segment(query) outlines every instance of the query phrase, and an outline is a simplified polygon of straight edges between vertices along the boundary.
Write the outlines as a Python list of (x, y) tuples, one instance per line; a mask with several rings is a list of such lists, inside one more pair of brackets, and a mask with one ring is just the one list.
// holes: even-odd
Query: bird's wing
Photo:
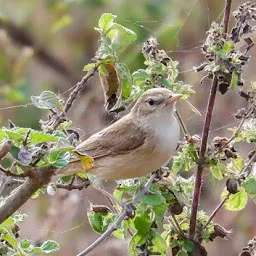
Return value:
[(110, 155), (115, 155), (125, 153), (140, 147), (144, 142), (146, 134), (139, 127), (132, 119), (129, 114), (108, 127), (97, 133), (93, 135), (83, 142), (77, 146), (76, 151), (80, 154), (84, 155), (88, 155), (94, 158), (94, 159)]

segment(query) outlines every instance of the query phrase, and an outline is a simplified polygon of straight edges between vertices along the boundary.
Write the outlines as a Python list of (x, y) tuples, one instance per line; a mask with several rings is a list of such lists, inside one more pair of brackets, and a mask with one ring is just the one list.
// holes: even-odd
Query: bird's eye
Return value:
[(148, 104), (151, 105), (151, 106), (155, 104), (155, 101), (151, 98), (148, 99)]

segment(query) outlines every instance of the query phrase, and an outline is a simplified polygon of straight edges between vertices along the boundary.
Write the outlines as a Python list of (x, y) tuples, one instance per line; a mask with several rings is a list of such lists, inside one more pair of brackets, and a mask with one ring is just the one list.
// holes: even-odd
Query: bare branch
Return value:
[(78, 96), (81, 90), (84, 89), (85, 86), (88, 80), (94, 75), (98, 68), (97, 66), (96, 66), (85, 75), (82, 79), (82, 80), (77, 83), (74, 89), (70, 94), (68, 99), (65, 104), (64, 109), (64, 111), (59, 114), (53, 117), (55, 117), (55, 118), (52, 123), (50, 128), (54, 130), (55, 129), (59, 126), (58, 125), (65, 121), (65, 116), (68, 111)]
[(178, 110), (176, 110), (175, 113), (179, 123), (181, 127), (184, 134), (184, 136), (189, 134), (184, 122)]
[(205, 229), (209, 224), (212, 220), (217, 214), (227, 200), (231, 194), (230, 191), (222, 200), (214, 210), (210, 216), (208, 220), (204, 226), (203, 228)]
[(184, 232), (181, 228), (181, 227), (174, 214), (172, 212), (171, 214), (173, 221), (174, 222), (179, 234), (184, 238), (188, 238), (187, 237)]
[[(78, 256), (82, 256), (86, 255), (108, 238), (118, 227), (124, 219), (128, 216), (129, 212), (126, 210), (124, 210), (119, 216), (115, 222), (106, 230), (104, 234), (103, 234), (89, 246), (84, 250), (77, 255)], [(145, 185), (144, 185), (140, 191), (135, 197), (131, 203), (132, 206), (139, 202), (140, 199), (148, 192), (150, 184), (152, 183), (156, 176), (157, 175), (156, 172), (152, 174), (152, 175)]]

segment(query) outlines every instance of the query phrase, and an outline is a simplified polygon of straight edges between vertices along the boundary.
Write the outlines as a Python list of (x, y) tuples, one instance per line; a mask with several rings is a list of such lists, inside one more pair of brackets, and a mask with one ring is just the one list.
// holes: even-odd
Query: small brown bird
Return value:
[[(77, 146), (76, 150), (79, 154), (91, 156), (94, 160), (94, 165), (88, 172), (96, 175), (98, 179), (114, 180), (131, 178), (143, 176), (157, 170), (169, 161), (177, 146), (180, 134), (180, 130), (178, 122), (174, 115), (176, 101), (181, 98), (182, 94), (173, 94), (170, 90), (163, 88), (156, 88), (148, 90), (140, 97), (130, 113), (106, 128), (93, 135)], [(78, 158), (70, 163), (67, 167), (61, 170), (61, 173), (69, 174), (83, 171), (83, 167)]]

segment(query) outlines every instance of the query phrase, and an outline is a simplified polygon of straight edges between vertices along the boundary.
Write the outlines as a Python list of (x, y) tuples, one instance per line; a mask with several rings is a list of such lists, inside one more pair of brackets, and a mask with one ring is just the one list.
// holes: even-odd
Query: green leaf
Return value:
[(141, 203), (146, 205), (150, 205), (154, 206), (161, 205), (166, 202), (165, 198), (160, 194), (147, 194), (149, 195), (145, 195), (141, 200)]
[(34, 105), (39, 108), (44, 109), (53, 109), (57, 108), (58, 109), (63, 110), (63, 106), (60, 100), (56, 94), (50, 91), (45, 91), (41, 93), (40, 96), (31, 96), (31, 100)]
[(118, 229), (116, 230), (112, 233), (116, 238), (121, 239), (121, 240), (125, 238), (124, 233), (122, 229)]
[(1, 240), (5, 240), (7, 242), (15, 249), (19, 248), (18, 247), (18, 244), (13, 234), (9, 233), (6, 234), (2, 236), (1, 235)]
[(48, 240), (44, 242), (40, 247), (40, 248), (43, 252), (47, 254), (52, 253), (59, 250), (60, 249), (60, 245), (56, 242), (52, 240)]
[(73, 176), (73, 174), (69, 175), (66, 175), (59, 178), (58, 181), (59, 182), (62, 184), (66, 183), (72, 180)]
[(155, 214), (155, 220), (157, 225), (160, 225), (162, 223), (165, 213), (168, 208), (168, 204), (166, 202), (165, 204), (159, 205), (158, 206), (154, 208)]
[(193, 242), (188, 240), (185, 240), (183, 244), (183, 248), (188, 252), (191, 252), (193, 249)]
[(30, 247), (31, 243), (32, 242), (26, 239), (25, 239), (20, 241), (20, 245), (22, 249), (26, 249)]
[(105, 67), (104, 65), (100, 65), (99, 68), (99, 70), (100, 74), (106, 77), (110, 76), (109, 75), (109, 72), (108, 71)]
[(98, 25), (100, 29), (101, 29), (104, 34), (106, 34), (113, 24), (113, 22), (116, 18), (117, 16), (110, 13), (105, 13), (103, 14), (102, 14), (99, 20)]
[(232, 89), (235, 89), (236, 88), (238, 83), (239, 77), (237, 72), (233, 71), (232, 74), (230, 85), (231, 90)]
[(238, 157), (234, 159), (232, 159), (233, 166), (239, 171), (242, 171), (244, 167), (244, 162), (242, 157)]
[(5, 130), (5, 132), (8, 136), (9, 139), (13, 142), (15, 143), (13, 144), (19, 145), (23, 143), (25, 139), (25, 136), (17, 133), (15, 130)]
[(222, 180), (223, 178), (223, 177), (220, 166), (218, 165), (212, 165), (214, 166), (210, 166), (210, 170), (214, 178), (219, 179), (217, 180)]
[(114, 221), (114, 215), (111, 213), (107, 213), (93, 212), (89, 212), (87, 213), (89, 221), (91, 226), (94, 230), (96, 232), (101, 234), (105, 232), (110, 224)]
[(31, 197), (33, 199), (34, 199), (38, 198), (40, 194), (45, 194), (46, 190), (45, 188), (41, 188), (37, 190)]
[(95, 69), (95, 63), (90, 63), (86, 65), (85, 65), (83, 69), (83, 71), (89, 71), (93, 69), (94, 67)]
[[(151, 77), (145, 70), (141, 69), (138, 70), (132, 74), (132, 79), (133, 83), (135, 86), (136, 87), (143, 88), (145, 86), (146, 80), (147, 80), (151, 81)], [(142, 92), (143, 94), (143, 91)]]
[(32, 130), (31, 129), (30, 135), (30, 139), (29, 143), (30, 145), (35, 144), (48, 142), (52, 141), (53, 142), (58, 140), (59, 139), (54, 136), (50, 134), (46, 134), (38, 131)]
[(4, 130), (0, 129), (0, 142), (7, 138), (8, 138), (8, 136)]
[(178, 251), (180, 252), (176, 255), (179, 256), (188, 256), (187, 252), (183, 251)]
[(256, 178), (250, 178), (246, 180), (243, 185), (242, 185), (246, 192), (250, 195), (255, 195), (256, 193)]
[(112, 48), (119, 53), (126, 49), (127, 47), (137, 39), (137, 36), (135, 32), (119, 24), (115, 23), (114, 23), (108, 33), (108, 35), (110, 38), (112, 43), (111, 44)]
[(226, 41), (222, 47), (222, 51), (226, 53), (228, 53), (234, 49), (234, 42), (232, 41), (227, 41), (227, 43)]
[(140, 245), (144, 244), (147, 240), (149, 236), (149, 234), (144, 235), (139, 233), (138, 233), (134, 235), (130, 241), (128, 249), (128, 255), (131, 256), (138, 256), (139, 252), (141, 252), (142, 251), (138, 249), (138, 245)]
[(118, 74), (120, 78), (122, 86), (122, 97), (125, 99), (129, 98), (132, 90), (132, 79), (130, 71), (128, 67), (124, 64), (120, 63), (116, 63), (116, 67), (118, 72)]
[(150, 219), (149, 215), (146, 213), (142, 215), (137, 215), (134, 221), (135, 228), (137, 229), (138, 233), (143, 234), (145, 234), (149, 232), (152, 222)]
[(88, 179), (88, 175), (87, 174), (83, 172), (84, 173), (76, 173), (76, 175), (80, 177), (82, 179), (87, 180)]
[(71, 154), (72, 153), (63, 151), (55, 150), (51, 150), (48, 156), (48, 163), (56, 167), (57, 168), (62, 168), (68, 165), (71, 155)]
[[(239, 192), (235, 194), (231, 194), (224, 204), (225, 208), (230, 211), (239, 211), (245, 208), (245, 207), (247, 203), (247, 193), (246, 193), (244, 188), (242, 187), (241, 187)], [(222, 193), (221, 195), (221, 199), (223, 199), (228, 193), (229, 192), (225, 189)]]
[(9, 217), (9, 218), (5, 220), (5, 221), (0, 224), (0, 229), (7, 228), (13, 226), (15, 224), (15, 220), (14, 222), (13, 218)]

